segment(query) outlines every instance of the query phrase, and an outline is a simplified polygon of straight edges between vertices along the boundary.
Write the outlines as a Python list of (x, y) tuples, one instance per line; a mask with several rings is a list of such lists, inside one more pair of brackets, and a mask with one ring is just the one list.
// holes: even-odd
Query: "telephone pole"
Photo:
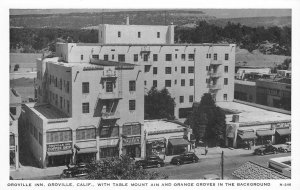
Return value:
[(224, 175), (224, 153), (222, 150), (221, 159), (221, 178), (223, 181)]

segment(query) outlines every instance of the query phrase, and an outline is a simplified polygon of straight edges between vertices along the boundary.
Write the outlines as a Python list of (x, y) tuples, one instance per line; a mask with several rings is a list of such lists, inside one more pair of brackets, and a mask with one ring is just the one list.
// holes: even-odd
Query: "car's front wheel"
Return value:
[(262, 155), (263, 157), (264, 153), (263, 150), (262, 152), (261, 150), (260, 155)]
[(180, 161), (177, 161), (176, 165), (179, 166), (181, 165)]
[(160, 168), (161, 166), (162, 165), (158, 163), (157, 166), (157, 168)]

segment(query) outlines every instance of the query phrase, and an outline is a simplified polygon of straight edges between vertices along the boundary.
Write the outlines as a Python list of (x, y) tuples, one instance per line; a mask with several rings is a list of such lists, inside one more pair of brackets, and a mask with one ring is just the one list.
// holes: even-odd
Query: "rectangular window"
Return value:
[(125, 54), (119, 54), (118, 57), (118, 61), (121, 62), (125, 62)]
[(160, 32), (157, 32), (157, 38), (160, 38)]
[(225, 66), (224, 68), (224, 72), (227, 73), (228, 73), (228, 66)]
[(70, 88), (69, 90), (70, 85), (68, 80), (66, 86), (66, 92), (69, 93), (69, 92)]
[(193, 54), (189, 54), (188, 57), (189, 61), (194, 61), (194, 59), (195, 55)]
[(61, 96), (60, 98), (60, 109), (62, 109), (63, 102), (63, 98)]
[(171, 87), (171, 80), (165, 80), (165, 87)]
[(46, 135), (46, 142), (48, 143), (57, 142), (61, 142), (72, 141), (72, 131), (70, 130), (66, 130), (68, 131), (61, 131), (47, 132)]
[(214, 56), (214, 60), (217, 60), (217, 54), (215, 52)]
[(43, 143), (43, 137), (41, 133), (39, 131), (39, 144), (42, 145)]
[(181, 86), (185, 86), (185, 79), (181, 79)]
[(58, 105), (58, 95), (56, 94), (55, 104)]
[(227, 94), (223, 94), (223, 97), (224, 101), (227, 101)]
[(82, 82), (82, 93), (89, 93), (89, 82)]
[(180, 96), (180, 103), (184, 103), (184, 96)]
[(129, 109), (130, 111), (134, 111), (136, 108), (136, 101), (134, 100), (129, 100)]
[(106, 92), (113, 92), (113, 83), (110, 81), (106, 81)]
[(226, 53), (225, 56), (225, 60), (229, 60), (229, 54)]
[(171, 74), (171, 67), (165, 67), (165, 74)]
[(104, 158), (117, 157), (119, 156), (119, 152), (118, 147), (110, 147), (106, 148), (100, 148), (100, 158)]
[(175, 54), (175, 59), (177, 59), (177, 54)]
[(224, 85), (228, 85), (228, 78), (224, 78)]
[(185, 73), (185, 67), (181, 67), (181, 73)]
[(177, 80), (175, 78), (174, 82), (175, 86), (177, 84)]
[(67, 101), (67, 111), (69, 114), (70, 110), (70, 104), (68, 100)]
[(194, 86), (194, 79), (190, 79), (190, 86)]
[(77, 129), (76, 132), (76, 140), (83, 140), (96, 139), (96, 128), (90, 128), (88, 129)]
[(106, 54), (105, 54), (103, 59), (105, 60), (103, 61), (108, 61), (109, 56)]
[(189, 66), (188, 69), (188, 73), (194, 73), (194, 67), (193, 66)]
[(129, 81), (129, 91), (136, 91), (136, 81)]
[(145, 54), (143, 56), (143, 61), (146, 62), (148, 61), (148, 56), (149, 55)]
[(153, 80), (153, 87), (155, 87), (156, 89), (157, 85), (157, 80)]
[(118, 38), (122, 37), (121, 36), (121, 32), (119, 30), (118, 32)]
[(82, 103), (82, 113), (89, 113), (89, 103)]
[(167, 54), (165, 55), (166, 59), (164, 60), (168, 61), (172, 61), (172, 54)]
[(100, 138), (104, 138), (117, 137), (119, 136), (119, 126), (104, 126), (106, 127), (101, 127), (100, 130)]
[(129, 136), (134, 135), (141, 135), (141, 126), (138, 124), (134, 125), (123, 125), (123, 135)]
[(138, 54), (134, 54), (134, 62), (138, 62)]
[(157, 74), (157, 67), (153, 67), (153, 74)]
[(10, 135), (10, 146), (15, 146), (15, 136), (14, 135)]
[(138, 32), (138, 38), (141, 38), (141, 32)]
[(145, 79), (144, 83), (145, 87), (147, 85), (147, 81)]
[(211, 82), (210, 81), (209, 78), (206, 78), (206, 82), (207, 84)]
[(83, 60), (83, 55), (81, 55), (81, 60)]
[(10, 107), (10, 112), (12, 115), (16, 115), (16, 107)]
[(94, 59), (98, 59), (97, 60), (99, 59), (99, 55), (92, 55), (93, 60)]
[(181, 60), (184, 61), (185, 61), (186, 57), (186, 55), (185, 54), (181, 54)]
[(194, 101), (193, 96), (194, 95), (190, 95), (189, 97), (189, 101), (190, 103)]
[(114, 54), (112, 54), (112, 60), (114, 60)]
[(55, 87), (58, 87), (57, 76), (55, 79)]
[(150, 71), (151, 67), (151, 65), (145, 65), (144, 67), (144, 71), (145, 73)]
[(158, 61), (158, 54), (153, 54), (153, 61)]

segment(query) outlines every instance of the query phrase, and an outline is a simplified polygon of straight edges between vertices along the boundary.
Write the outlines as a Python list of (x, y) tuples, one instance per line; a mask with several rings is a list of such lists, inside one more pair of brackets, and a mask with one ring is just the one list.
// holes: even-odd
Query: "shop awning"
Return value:
[(276, 131), (280, 136), (289, 135), (291, 134), (291, 129), (289, 128), (286, 128), (282, 129), (276, 129)]
[(64, 150), (66, 151), (61, 151), (51, 152), (47, 152), (48, 157), (49, 156), (53, 156), (64, 155), (72, 154), (72, 151), (70, 150)]
[(99, 144), (100, 148), (113, 147), (117, 147), (119, 142), (119, 139), (107, 139), (103, 140), (100, 140)]
[(169, 141), (172, 145), (173, 146), (187, 145), (191, 145), (190, 144), (186, 139), (177, 138), (179, 139), (169, 139)]
[(261, 131), (256, 131), (257, 135), (258, 136), (267, 136), (274, 135), (275, 131), (274, 133), (274, 130), (263, 130)]
[(238, 134), (238, 135), (242, 140), (249, 139), (256, 139), (257, 137), (254, 132), (245, 132), (242, 134)]
[(88, 148), (80, 149), (80, 151), (77, 151), (77, 154), (90, 153), (94, 153), (98, 152), (97, 148), (95, 147), (92, 147)]

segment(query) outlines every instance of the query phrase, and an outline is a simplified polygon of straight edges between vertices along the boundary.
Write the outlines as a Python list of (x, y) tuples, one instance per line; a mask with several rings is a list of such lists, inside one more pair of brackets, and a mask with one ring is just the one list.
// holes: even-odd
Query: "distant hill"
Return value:
[(62, 28), (75, 29), (86, 28), (90, 29), (102, 23), (107, 24), (124, 24), (126, 16), (129, 16), (130, 20), (130, 24), (147, 25), (163, 25), (172, 23), (179, 26), (192, 26), (200, 20), (205, 20), (213, 24), (220, 26), (225, 26), (227, 22), (242, 23), (240, 24), (252, 27), (261, 26), (291, 26), (291, 17), (255, 17), (233, 18), (222, 19), (213, 17), (206, 14), (205, 12), (197, 10), (149, 10), (145, 11), (126, 11), (106, 12), (102, 13), (96, 12), (70, 13), (66, 14), (42, 14), (20, 15), (10, 15), (10, 28)]

